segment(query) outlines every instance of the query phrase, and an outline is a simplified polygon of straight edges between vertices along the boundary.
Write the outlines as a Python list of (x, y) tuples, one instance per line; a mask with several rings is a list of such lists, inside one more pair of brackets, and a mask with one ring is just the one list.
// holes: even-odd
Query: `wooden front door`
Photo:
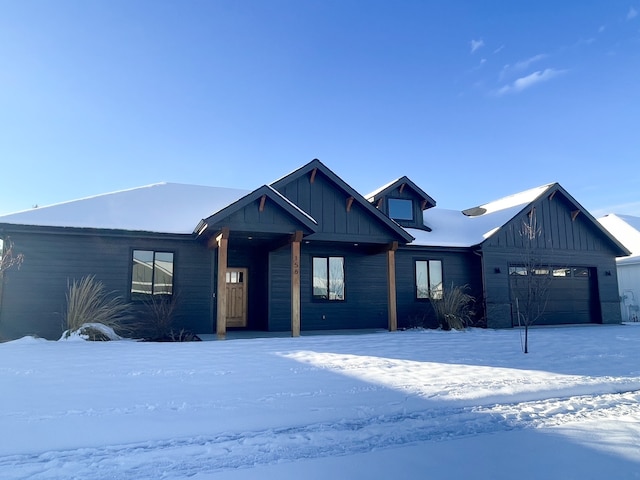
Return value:
[(247, 303), (248, 292), (247, 287), (248, 283), (247, 268), (228, 268), (226, 274), (226, 288), (227, 302), (226, 323), (227, 327), (247, 327)]

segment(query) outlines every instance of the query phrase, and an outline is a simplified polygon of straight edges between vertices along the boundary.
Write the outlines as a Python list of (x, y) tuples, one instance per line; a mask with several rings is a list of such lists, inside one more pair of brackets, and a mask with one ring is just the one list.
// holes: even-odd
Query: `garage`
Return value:
[(534, 299), (532, 303), (535, 309), (540, 308), (544, 313), (533, 323), (540, 325), (578, 324), (599, 323), (601, 318), (597, 290), (595, 269), (581, 266), (557, 267), (545, 267), (528, 269), (523, 266), (513, 265), (509, 267), (510, 287), (510, 292), (512, 304), (512, 326), (518, 326), (518, 311), (522, 312), (526, 307), (526, 299), (529, 291)]

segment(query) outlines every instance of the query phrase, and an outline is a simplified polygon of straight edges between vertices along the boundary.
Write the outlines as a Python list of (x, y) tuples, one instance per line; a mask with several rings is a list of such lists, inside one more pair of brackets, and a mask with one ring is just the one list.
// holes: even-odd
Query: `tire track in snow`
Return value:
[(579, 396), (485, 406), (438, 409), (354, 419), (269, 430), (183, 438), (173, 440), (144, 442), (132, 444), (47, 452), (39, 454), (0, 457), (0, 477), (11, 480), (31, 478), (35, 480), (70, 479), (163, 479), (192, 476), (198, 473), (243, 468), (305, 458), (348, 455), (367, 452), (377, 449), (428, 441), (443, 441), (473, 435), (520, 429), (558, 426), (574, 421), (618, 417), (629, 415), (640, 416), (640, 390), (623, 393)]

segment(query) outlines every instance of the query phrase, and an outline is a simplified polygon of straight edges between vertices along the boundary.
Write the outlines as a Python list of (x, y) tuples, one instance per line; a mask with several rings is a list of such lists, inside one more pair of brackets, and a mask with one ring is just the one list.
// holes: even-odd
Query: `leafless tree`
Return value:
[(512, 294), (514, 295), (515, 307), (519, 325), (524, 327), (524, 339), (522, 348), (524, 353), (529, 353), (528, 342), (529, 328), (544, 315), (547, 305), (552, 278), (550, 266), (541, 260), (538, 240), (543, 237), (542, 227), (538, 226), (535, 208), (529, 212), (527, 219), (523, 221), (520, 232), (522, 239), (522, 264), (510, 268)]
[(19, 268), (22, 263), (24, 258), (23, 254), (14, 252), (13, 244), (8, 237), (4, 241), (0, 239), (0, 273), (12, 267), (16, 267)]

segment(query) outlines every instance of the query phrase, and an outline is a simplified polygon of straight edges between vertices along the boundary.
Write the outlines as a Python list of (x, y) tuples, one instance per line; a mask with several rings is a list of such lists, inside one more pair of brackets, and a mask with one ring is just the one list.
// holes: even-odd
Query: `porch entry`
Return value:
[(226, 294), (227, 298), (226, 307), (226, 327), (245, 327), (247, 326), (248, 270), (247, 268), (227, 268), (226, 275)]

